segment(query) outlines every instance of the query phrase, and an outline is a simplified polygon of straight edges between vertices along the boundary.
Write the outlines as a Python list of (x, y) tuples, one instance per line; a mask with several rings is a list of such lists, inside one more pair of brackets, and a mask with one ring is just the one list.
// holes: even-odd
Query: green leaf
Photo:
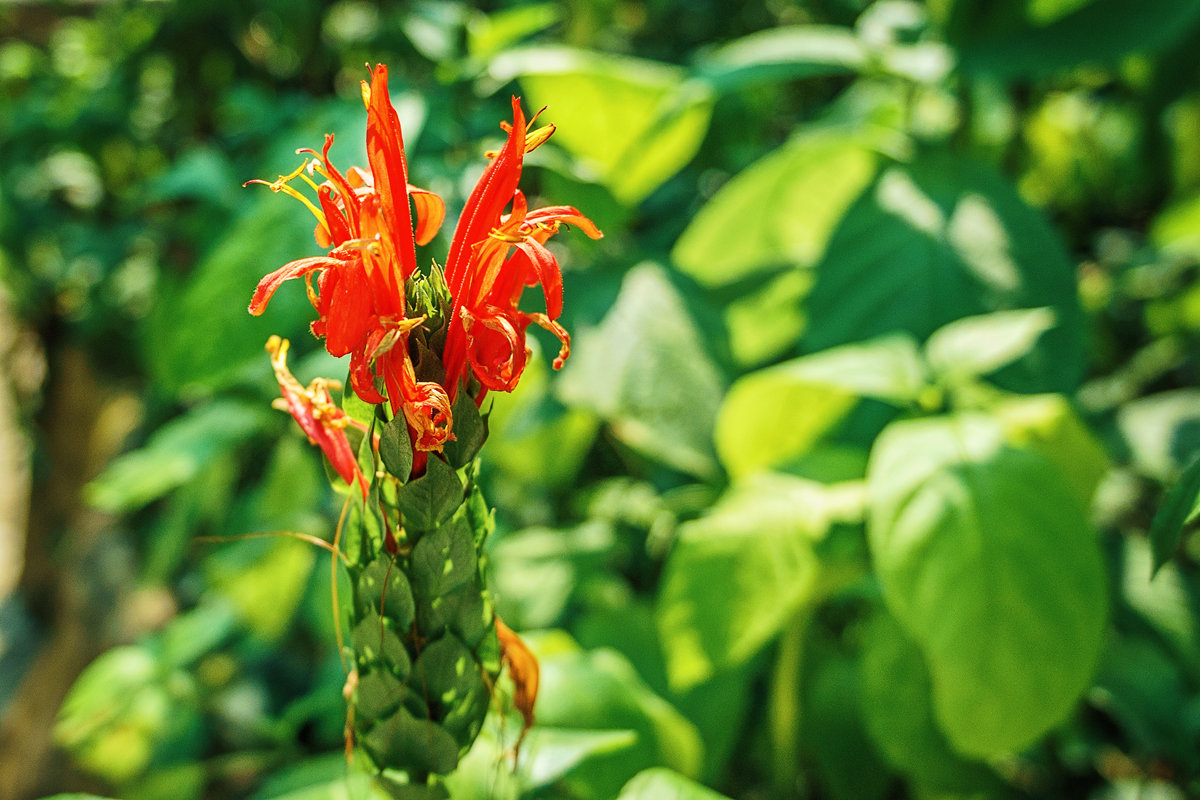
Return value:
[(725, 307), (724, 317), (729, 333), (729, 348), (737, 364), (743, 367), (751, 367), (776, 358), (783, 353), (794, 348), (804, 328), (806, 320), (802, 302), (813, 284), (812, 271), (795, 269), (787, 271), (758, 288), (732, 299)]
[(203, 562), (204, 572), (209, 586), (232, 605), (245, 625), (263, 638), (273, 641), (284, 636), (308, 586), (318, 551), (311, 543), (286, 536), (275, 536), (231, 543), (208, 555)]
[(1164, 483), (1177, 481), (1200, 448), (1200, 388), (1182, 388), (1151, 394), (1123, 404), (1117, 411), (1117, 427), (1130, 453), (1132, 465), (1137, 471)]
[(990, 411), (1003, 428), (1006, 442), (1013, 447), (1033, 449), (1056, 466), (1082, 508), (1089, 509), (1097, 489), (1110, 465), (1104, 448), (1079, 417), (1068, 399), (1060, 395), (1040, 395), (1007, 399), (993, 406)]
[[(168, 670), (147, 647), (124, 646), (110, 649), (88, 665), (70, 689), (59, 711), (54, 730), (55, 742), (68, 751), (83, 769), (112, 783), (125, 783), (145, 773), (157, 754), (170, 747), (186, 743), (189, 730), (197, 721), (194, 680), (185, 672)], [(185, 758), (194, 757), (194, 753), (186, 752)]]
[(501, 82), (517, 77), (532, 107), (549, 106), (549, 119), (559, 126), (553, 140), (572, 154), (623, 202), (634, 206), (692, 159), (707, 131), (714, 99), (706, 83), (687, 80), (684, 70), (671, 65), (627, 57), (557, 47), (520, 49), (500, 55), (489, 66), (492, 77)]
[(1154, 557), (1152, 575), (1171, 559), (1186, 529), (1194, 525), (1200, 517), (1200, 455), (1198, 455), (1186, 469), (1180, 479), (1168, 492), (1163, 504), (1155, 515), (1149, 533)]
[(488, 434), (487, 424), (474, 401), (466, 391), (459, 391), (452, 409), (454, 439), (445, 443), (443, 452), (451, 465), (457, 467), (465, 466), (477, 455)]
[(118, 457), (86, 487), (86, 499), (90, 505), (110, 513), (130, 511), (142, 507), (192, 479), (206, 466), (266, 427), (272, 415), (269, 409), (228, 400), (219, 400), (199, 407), (165, 424), (154, 433), (144, 447)]
[(385, 425), (380, 433), (379, 453), (389, 473), (403, 483), (409, 480), (413, 461), (413, 450), (406, 418), (402, 414), (396, 416)]
[(853, 31), (846, 27), (817, 25), (792, 25), (760, 31), (735, 39), (705, 55), (696, 65), (696, 73), (711, 83), (718, 92), (733, 92), (760, 84), (786, 80), (861, 72), (869, 64), (869, 56), (866, 48)]
[(526, 637), (541, 663), (541, 681), (538, 702), (539, 725), (595, 731), (599, 730), (634, 731), (637, 736), (637, 746), (605, 755), (597, 755), (573, 770), (566, 783), (582, 796), (600, 798), (615, 796), (622, 785), (640, 770), (657, 765), (665, 765), (685, 775), (696, 775), (701, 769), (703, 746), (695, 727), (674, 708), (648, 688), (627, 660), (614, 651), (606, 648), (582, 652), (562, 634)]
[(849, 412), (861, 396), (902, 404), (915, 403), (925, 387), (924, 369), (915, 342), (908, 335), (896, 335), (857, 345), (848, 345), (792, 360), (740, 377), (730, 388), (718, 414), (714, 434), (716, 448), (722, 463), (732, 476), (740, 476), (783, 464), (803, 456)]
[(467, 18), (467, 52), (471, 58), (485, 61), (511, 47), (521, 40), (551, 26), (561, 18), (562, 11), (555, 3), (535, 3), (528, 5), (498, 10), (490, 14), (475, 11)]
[(1134, 10), (1123, 0), (1095, 0), (1042, 26), (1033, 21), (997, 25), (974, 16), (976, 4), (958, 2), (960, 41), (953, 41), (960, 53), (962, 70), (1009, 78), (1045, 75), (1085, 65), (1114, 63), (1121, 57), (1134, 53), (1149, 53), (1166, 48), (1181, 40), (1200, 18), (1200, 6), (1175, 0), (1142, 0)]
[(864, 709), (869, 701), (865, 694), (858, 664), (852, 657), (841, 653), (816, 651), (822, 656), (804, 665), (805, 691), (801, 709), (805, 749), (813, 754), (819, 780), (833, 800), (876, 800), (888, 796), (894, 777), (865, 728)]
[(778, 265), (812, 266), (820, 260), (839, 221), (870, 183), (876, 172), (878, 156), (856, 137), (842, 131), (801, 135), (732, 178), (696, 215), (680, 237), (671, 254), (673, 262), (684, 272), (707, 286), (724, 286)]
[(1054, 325), (1054, 313), (1049, 307), (998, 312), (962, 318), (949, 323), (931, 334), (925, 346), (926, 357), (931, 370), (940, 377), (953, 381), (987, 375), (1027, 355), (1040, 337)]
[(823, 485), (785, 476), (765, 476), (731, 491), (705, 517), (681, 526), (663, 574), (656, 616), (672, 690), (685, 690), (747, 660), (775, 636), (813, 594), (818, 579), (818, 563), (812, 545), (824, 536), (831, 523), (831, 503)]
[(442, 525), (422, 536), (412, 550), (411, 573), (416, 595), (428, 598), (444, 595), (462, 586), (473, 578), (478, 567), (472, 532), (460, 516), (451, 524)]
[(1003, 310), (1046, 305), (1053, 310), (1058, 326), (1040, 338), (1030, 354), (1004, 376), (1004, 387), (1024, 391), (1069, 391), (1076, 387), (1084, 369), (1084, 332), (1073, 269), (1058, 235), (1038, 212), (1026, 205), (1006, 181), (980, 165), (945, 154), (927, 154), (909, 166), (894, 165), (886, 168), (874, 187), (847, 211), (830, 241), (807, 302), (809, 316), (804, 346), (813, 351), (904, 330), (922, 341), (944, 325), (965, 316)]
[(862, 686), (862, 708), (868, 729), (877, 748), (894, 768), (906, 775), (916, 784), (942, 791), (967, 793), (994, 779), (983, 765), (968, 761), (952, 749), (934, 716), (930, 677), (920, 650), (905, 635), (901, 627), (885, 612), (880, 612), (868, 627), (861, 664)]
[(641, 771), (621, 789), (618, 800), (660, 800), (667, 797), (673, 800), (728, 800), (725, 796), (703, 786), (671, 770), (661, 767), (657, 767)]
[(419, 530), (430, 530), (448, 519), (464, 500), (464, 487), (456, 471), (437, 455), (430, 453), (424, 475), (401, 486), (397, 492), (397, 506), (403, 514), (405, 523)]
[(703, 333), (691, 316), (681, 296), (661, 267), (644, 263), (628, 272), (615, 303), (598, 328), (581, 334), (577, 350), (556, 387), (563, 402), (594, 411), (608, 422), (617, 438), (630, 447), (672, 467), (709, 480), (718, 474), (712, 447), (711, 432), (723, 389), (723, 380), (707, 350)]
[(1107, 590), (1101, 554), (1085, 513), (1059, 469), (1038, 452), (1005, 446), (1002, 426), (981, 414), (892, 423), (877, 440), (869, 466), (868, 541), (888, 607), (926, 657), (932, 682), (936, 718), (955, 748), (966, 755), (989, 757), (1024, 748), (1064, 719), (1090, 681), (1101, 646), (1106, 620)]

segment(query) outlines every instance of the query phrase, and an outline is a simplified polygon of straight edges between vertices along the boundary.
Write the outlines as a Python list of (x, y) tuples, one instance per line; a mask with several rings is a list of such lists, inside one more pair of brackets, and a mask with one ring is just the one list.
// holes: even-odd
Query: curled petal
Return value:
[(291, 262), (270, 273), (261, 279), (252, 297), (249, 307), (250, 314), (257, 316), (262, 314), (274, 293), (285, 281), (304, 276), (317, 270), (338, 266), (339, 260), (326, 256), (301, 259)]
[(544, 245), (532, 238), (528, 238), (516, 245), (518, 249), (528, 260), (533, 269), (537, 282), (541, 284), (545, 298), (547, 313), (550, 318), (554, 319), (561, 315), (563, 303), (563, 293), (562, 274), (556, 258)]
[(521, 314), (529, 322), (533, 322), (554, 335), (560, 340), (560, 350), (553, 362), (554, 369), (561, 369), (570, 354), (570, 335), (560, 324), (541, 313)]
[(510, 392), (515, 387), (524, 369), (528, 356), (524, 333), (528, 322), (520, 317), (514, 320), (501, 309), (491, 306), (481, 313), (473, 314), (465, 309), (461, 311), (467, 339), (467, 359), (480, 383), (487, 389)]
[(436, 235), (444, 220), (445, 214), (445, 204), (441, 197), (433, 192), (410, 185), (406, 188), (414, 203), (416, 215), (416, 223), (415, 240), (417, 244), (422, 245), (428, 244)]
[(547, 225), (555, 226), (553, 231), (557, 233), (557, 224), (564, 224), (573, 225), (581, 229), (589, 238), (596, 239), (602, 238), (603, 234), (594, 223), (575, 208), (570, 206), (552, 206), (539, 208), (529, 212), (525, 218), (526, 223), (532, 226)]
[(293, 376), (286, 363), (289, 341), (273, 335), (266, 344), (282, 395), (282, 406), (299, 424), (311, 443), (320, 447), (334, 468), (349, 486), (358, 481), (365, 499), (367, 492), (366, 483), (358, 468), (356, 457), (345, 432), (349, 419), (345, 412), (334, 404), (327, 388), (328, 383), (319, 377), (306, 389)]
[(380, 369), (386, 383), (393, 413), (402, 413), (409, 427), (414, 449), (418, 451), (440, 451), (447, 440), (454, 438), (451, 432), (453, 418), (449, 396), (444, 387), (435, 382), (418, 382), (406, 347), (391, 349), (379, 358)]

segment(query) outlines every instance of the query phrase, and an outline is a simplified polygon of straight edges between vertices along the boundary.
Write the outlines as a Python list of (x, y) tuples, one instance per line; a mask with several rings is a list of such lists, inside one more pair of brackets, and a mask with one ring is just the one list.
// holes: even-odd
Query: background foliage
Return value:
[(495, 399), (483, 484), (499, 510), (490, 571), (498, 612), (535, 645), (544, 669), (538, 721), (515, 771), (506, 755), (519, 723), (497, 717), (451, 782), (455, 798), (1185, 797), (1200, 793), (1200, 654), (1198, 584), (1200, 225), (1200, 5), (1166, 0), (707, 1), (623, 0), (469, 4), (219, 0), (201, 3), (25, 3), (0, 6), (0, 348), (4, 354), (4, 524), (0, 529), (0, 794), (26, 799), (71, 789), (127, 798), (369, 798), (374, 789), (342, 759), (343, 676), (332, 634), (329, 562), (307, 542), (280, 536), (211, 544), (200, 538), (286, 530), (330, 537), (338, 507), (314, 450), (268, 400), (276, 393), (261, 343), (273, 331), (292, 335), (302, 378), (344, 373), (303, 330), (309, 311), (299, 291), (282, 291), (263, 320), (244, 313), (258, 276), (315, 249), (303, 210), (241, 181), (292, 171), (295, 150), (336, 131), (338, 161), (364, 163), (358, 85), (366, 61), (389, 62), (415, 181), (461, 207), (515, 91), (560, 130), (533, 158), (527, 192), (585, 209), (607, 238), (560, 237), (575, 355), (557, 376), (540, 352), (515, 396)]

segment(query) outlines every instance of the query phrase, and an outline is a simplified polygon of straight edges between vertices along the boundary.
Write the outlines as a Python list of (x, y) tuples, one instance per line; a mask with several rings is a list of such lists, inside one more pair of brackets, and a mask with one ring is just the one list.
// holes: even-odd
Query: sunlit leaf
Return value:
[(845, 213), (817, 269), (817, 282), (809, 296), (805, 346), (817, 350), (901, 330), (922, 340), (947, 323), (973, 314), (1050, 305), (1058, 324), (1038, 340), (1031, 353), (1004, 375), (1005, 386), (1023, 391), (1071, 390), (1078, 384), (1084, 365), (1084, 334), (1073, 269), (1057, 233), (1001, 177), (969, 161), (946, 155), (928, 155), (909, 166), (894, 165), (886, 169), (872, 189)]
[(599, 328), (580, 335), (577, 349), (558, 384), (559, 394), (567, 404), (592, 410), (606, 420), (617, 437), (627, 445), (667, 465), (707, 479), (717, 473), (710, 434), (723, 388), (723, 380), (708, 352), (703, 333), (690, 314), (682, 298), (662, 268), (646, 263), (631, 270), (626, 276), (619, 295)]
[(815, 25), (795, 25), (779, 27), (753, 33), (734, 40), (705, 55), (696, 66), (697, 74), (710, 81), (719, 92), (730, 92), (761, 83), (858, 72), (869, 64), (868, 50), (851, 29), (842, 27)]
[(117, 457), (86, 489), (87, 500), (93, 506), (111, 512), (132, 510), (143, 506), (193, 478), (208, 464), (267, 426), (273, 414), (270, 409), (228, 400), (220, 400), (200, 407), (164, 425), (155, 432), (144, 447)]
[(858, 345), (847, 345), (796, 359), (743, 376), (732, 385), (720, 409), (714, 433), (717, 451), (725, 468), (735, 476), (782, 464), (804, 455), (845, 416), (861, 397), (870, 397), (905, 405), (917, 401), (924, 387), (924, 369), (915, 343), (909, 336), (897, 335)]
[(620, 787), (638, 771), (656, 765), (665, 765), (685, 775), (697, 775), (701, 767), (703, 746), (695, 727), (668, 703), (649, 689), (623, 657), (608, 648), (583, 652), (567, 641), (554, 642), (551, 637), (538, 637), (530, 639), (541, 662), (541, 685), (538, 702), (538, 721), (546, 726), (594, 731), (603, 730), (633, 731), (638, 735), (635, 747), (589, 758), (572, 771), (565, 783), (583, 796), (596, 799), (614, 796)]
[(674, 800), (726, 800), (725, 796), (703, 786), (677, 773), (665, 768), (659, 767), (641, 771), (622, 788), (617, 800), (660, 800), (660, 798), (670, 798)]
[(818, 576), (818, 564), (812, 545), (824, 536), (831, 522), (825, 486), (785, 476), (764, 476), (727, 494), (705, 517), (681, 526), (663, 575), (656, 615), (672, 689), (685, 690), (751, 657), (787, 623), (814, 590)]
[(952, 379), (987, 375), (1025, 356), (1034, 346), (1039, 337), (1054, 325), (1054, 312), (1046, 308), (994, 312), (989, 314), (966, 317), (953, 321), (933, 332), (926, 343), (926, 356), (930, 367), (936, 374)]
[(694, 217), (672, 251), (672, 260), (682, 270), (706, 285), (723, 286), (771, 267), (782, 265), (812, 266), (821, 258), (834, 231), (845, 212), (869, 184), (875, 173), (878, 157), (862, 143), (845, 133), (817, 133), (801, 136), (736, 175)]
[(1132, 466), (1140, 472), (1165, 483), (1177, 481), (1196, 453), (1200, 451), (1200, 389), (1182, 388), (1160, 392), (1139, 398), (1121, 406), (1117, 413), (1117, 427), (1130, 451)]
[(930, 671), (936, 718), (956, 750), (984, 758), (1024, 748), (1066, 717), (1089, 682), (1102, 644), (1108, 594), (1102, 560), (1089, 520), (1058, 468), (1036, 451), (1006, 446), (1001, 425), (982, 415), (962, 416), (893, 423), (878, 439), (870, 461), (868, 530), (871, 552), (887, 605), (925, 656)]
[(885, 612), (880, 612), (868, 627), (861, 667), (863, 694), (862, 710), (874, 742), (891, 766), (910, 777), (919, 785), (946, 791), (979, 790), (981, 782), (991, 777), (984, 766), (967, 760), (953, 750), (934, 717), (930, 679), (920, 650), (906, 636), (898, 624)]
[(996, 404), (991, 411), (1003, 429), (1006, 442), (1012, 446), (1034, 450), (1056, 466), (1083, 509), (1090, 508), (1094, 493), (1111, 465), (1103, 447), (1076, 412), (1067, 398), (1061, 395), (1039, 395), (1010, 398)]
[(635, 205), (692, 159), (707, 130), (714, 99), (706, 83), (688, 80), (682, 68), (640, 59), (562, 48), (532, 48), (507, 52), (490, 63), (491, 76), (500, 81), (518, 78), (533, 107), (550, 106), (546, 119), (559, 127), (553, 140), (577, 158), (624, 203)]

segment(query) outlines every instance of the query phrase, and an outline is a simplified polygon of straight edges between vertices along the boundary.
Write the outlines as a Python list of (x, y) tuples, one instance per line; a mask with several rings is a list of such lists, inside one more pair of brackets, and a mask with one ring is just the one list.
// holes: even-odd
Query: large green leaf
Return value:
[(876, 746), (891, 765), (919, 785), (944, 791), (977, 789), (988, 776), (987, 768), (965, 759), (951, 748), (934, 717), (930, 679), (921, 652), (906, 636), (894, 619), (881, 610), (867, 629), (861, 665), (863, 695), (861, 705), (868, 729)]
[(817, 269), (817, 281), (808, 297), (807, 348), (816, 350), (903, 329), (923, 340), (940, 327), (965, 316), (1001, 310), (1051, 306), (1059, 325), (1040, 338), (1030, 354), (1005, 374), (1004, 384), (1023, 391), (1071, 390), (1078, 384), (1084, 365), (1084, 335), (1073, 270), (1058, 236), (1039, 213), (1024, 203), (1008, 183), (982, 166), (944, 154), (929, 154), (906, 166), (895, 164), (885, 170), (870, 192), (861, 197), (843, 216)]
[(607, 421), (618, 438), (631, 447), (670, 466), (707, 479), (717, 475), (711, 433), (723, 389), (722, 378), (706, 348), (705, 337), (662, 267), (645, 263), (628, 272), (614, 305), (599, 327), (582, 335), (576, 352), (558, 384), (559, 394), (568, 404), (592, 410)]
[(157, 430), (143, 448), (119, 456), (86, 488), (86, 498), (91, 505), (109, 512), (129, 511), (141, 507), (194, 478), (206, 466), (269, 424), (272, 412), (268, 409), (222, 399), (200, 407), (167, 423)]
[(1002, 426), (1006, 442), (1011, 446), (1034, 450), (1055, 465), (1083, 508), (1088, 509), (1100, 483), (1109, 468), (1109, 460), (1101, 444), (1082, 421), (1067, 398), (1061, 395), (1014, 396), (994, 405), (990, 410)]
[(1143, 0), (1134, 6), (1123, 0), (1093, 0), (1067, 13), (1055, 12), (1048, 24), (1038, 25), (1039, 20), (1022, 20), (1011, 15), (1007, 20), (988, 19), (985, 14), (996, 9), (1015, 8), (1020, 4), (980, 4), (957, 0), (956, 42), (963, 70), (1011, 78), (1053, 73), (1083, 65), (1113, 63), (1123, 56), (1135, 53), (1148, 53), (1168, 47), (1181, 40), (1200, 18), (1200, 4), (1175, 0)]
[(931, 371), (950, 381), (987, 375), (1015, 361), (1030, 352), (1040, 336), (1054, 325), (1053, 311), (1045, 308), (993, 312), (988, 314), (966, 317), (953, 321), (933, 332), (926, 344), (926, 355)]
[(714, 99), (706, 83), (688, 80), (682, 68), (656, 62), (566, 48), (531, 48), (511, 51), (495, 59), (489, 67), (493, 77), (501, 81), (518, 78), (533, 107), (549, 106), (548, 118), (559, 126), (554, 140), (571, 153), (622, 201), (634, 206), (694, 157), (707, 131)]
[(672, 250), (672, 260), (680, 269), (706, 285), (722, 286), (777, 265), (813, 266), (822, 256), (830, 237), (845, 212), (871, 182), (878, 160), (876, 154), (846, 131), (801, 135), (732, 178), (695, 216)]
[(674, 690), (685, 690), (751, 657), (789, 621), (817, 587), (818, 563), (812, 546), (825, 535), (833, 519), (829, 489), (820, 484), (784, 476), (765, 476), (729, 492), (704, 518), (682, 525), (663, 574), (656, 616), (670, 683)]
[(804, 455), (849, 412), (860, 397), (870, 397), (904, 405), (917, 401), (925, 385), (924, 367), (913, 338), (902, 334), (854, 345), (847, 345), (773, 366), (741, 377), (730, 388), (717, 417), (714, 439), (721, 462), (732, 475), (741, 475), (783, 464)]
[(704, 55), (696, 66), (697, 73), (711, 83), (720, 92), (730, 92), (765, 82), (861, 72), (869, 63), (868, 49), (853, 31), (846, 27), (815, 25), (793, 25), (759, 31), (734, 40)]
[(617, 800), (660, 800), (666, 798), (673, 800), (727, 800), (726, 797), (666, 768), (658, 767), (641, 771), (622, 788)]
[(697, 776), (701, 769), (703, 745), (694, 726), (673, 707), (647, 687), (627, 660), (614, 651), (604, 648), (585, 652), (560, 633), (527, 638), (541, 662), (541, 682), (538, 701), (538, 721), (543, 725), (592, 731), (607, 730), (634, 731), (637, 736), (637, 745), (609, 754), (596, 754), (574, 769), (566, 781), (576, 796), (599, 799), (615, 796), (620, 787), (641, 769), (662, 765), (688, 776)]
[(984, 415), (969, 415), (894, 423), (878, 439), (869, 464), (869, 543), (887, 605), (924, 654), (930, 670), (936, 718), (955, 748), (966, 754), (987, 758), (1027, 746), (1067, 716), (1090, 680), (1103, 640), (1107, 596), (1102, 559), (1086, 514), (1060, 470), (1038, 451), (1006, 446), (1002, 425)]

